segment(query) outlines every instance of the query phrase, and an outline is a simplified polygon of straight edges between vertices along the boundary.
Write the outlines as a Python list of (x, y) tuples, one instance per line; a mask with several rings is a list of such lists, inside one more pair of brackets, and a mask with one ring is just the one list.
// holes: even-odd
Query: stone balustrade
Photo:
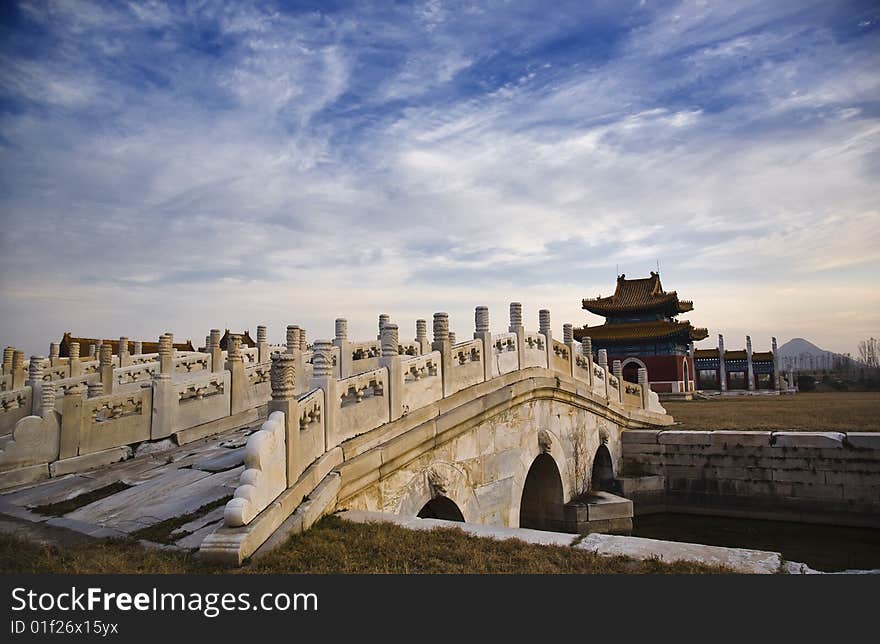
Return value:
[[(127, 455), (123, 448), (174, 436), (180, 444), (257, 420), (271, 410), (284, 412), (284, 425), (297, 428), (296, 440), (286, 439), (288, 479), (297, 476), (313, 461), (344, 442), (482, 382), (523, 369), (538, 368), (560, 373), (584, 384), (589, 392), (606, 404), (628, 410), (664, 413), (656, 397), (645, 391), (645, 383), (629, 383), (610, 373), (606, 357), (594, 362), (587, 343), (575, 342), (566, 328), (563, 342), (553, 338), (547, 311), (541, 311), (539, 332), (528, 331), (522, 326), (521, 305), (513, 303), (508, 331), (493, 334), (489, 329), (489, 311), (482, 306), (476, 310), (474, 339), (452, 343), (447, 313), (434, 315), (434, 341), (428, 342), (426, 320), (417, 321), (415, 340), (401, 340), (398, 326), (382, 316), (379, 339), (356, 343), (348, 340), (346, 319), (336, 319), (334, 340), (317, 340), (307, 349), (304, 329), (290, 325), (286, 345), (268, 345), (265, 328), (258, 329), (259, 347), (241, 348), (241, 336), (231, 336), (231, 352), (220, 351), (214, 329), (204, 352), (171, 352), (171, 334), (161, 336), (159, 354), (124, 353), (121, 359), (98, 347), (96, 360), (79, 360), (79, 348), (75, 346), (70, 358), (33, 359), (29, 379), (20, 352), (5, 352), (7, 380), (17, 368), (22, 386), (0, 392), (0, 488), (48, 477), (52, 471), (74, 471)], [(20, 424), (30, 417), (43, 417), (34, 400), (42, 400), (39, 390), (52, 386), (55, 435), (49, 442), (58, 446), (49, 460), (43, 460), (47, 452), (19, 441), (16, 459), (5, 459), (2, 447), (14, 441)], [(290, 372), (291, 395), (276, 398), (271, 365), (279, 359)], [(236, 520), (245, 521), (251, 510), (238, 512)], [(28, 421), (28, 430), (33, 436), (36, 421)], [(34, 458), (20, 455), (32, 447)], [(19, 471), (26, 462), (28, 472)]]

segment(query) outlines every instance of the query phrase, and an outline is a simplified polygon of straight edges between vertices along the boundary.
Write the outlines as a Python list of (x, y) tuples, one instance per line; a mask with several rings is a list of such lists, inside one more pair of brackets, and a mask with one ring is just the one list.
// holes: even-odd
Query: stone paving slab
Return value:
[(42, 485), (1, 495), (0, 498), (10, 503), (24, 507), (31, 507), (64, 501), (94, 490), (104, 486), (102, 482), (93, 478), (89, 478), (79, 475), (69, 475), (64, 477), (51, 480)]
[(244, 447), (234, 449), (220, 448), (224, 451), (216, 455), (203, 458), (194, 462), (193, 467), (195, 469), (211, 472), (222, 472), (236, 467), (244, 463)]
[(172, 535), (184, 533), (193, 533), (210, 523), (213, 523), (223, 518), (224, 514), (225, 506), (220, 506), (210, 511), (204, 515), (184, 524), (172, 531)]
[[(65, 516), (77, 520), (130, 532), (194, 510), (202, 505), (223, 495), (217, 495), (201, 503), (193, 500), (193, 496), (203, 498), (193, 486), (200, 481), (210, 477), (210, 473), (186, 469), (166, 471), (162, 476), (94, 502), (76, 510)], [(217, 488), (216, 484), (210, 484), (209, 488)]]
[(199, 547), (207, 536), (215, 531), (222, 523), (222, 515), (221, 519), (205, 525), (195, 532), (184, 537), (176, 542), (175, 545), (180, 548), (189, 549), (194, 549)]

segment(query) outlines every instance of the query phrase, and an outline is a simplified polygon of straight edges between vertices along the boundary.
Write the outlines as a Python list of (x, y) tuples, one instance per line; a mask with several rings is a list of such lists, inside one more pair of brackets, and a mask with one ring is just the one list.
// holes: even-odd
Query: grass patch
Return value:
[(217, 507), (224, 505), (231, 499), (233, 495), (228, 495), (206, 504), (191, 513), (168, 519), (131, 533), (132, 539), (140, 539), (165, 544), (170, 544), (192, 533), (182, 532), (175, 535), (170, 534), (177, 528), (206, 514)]
[(115, 494), (131, 487), (132, 486), (120, 481), (108, 485), (60, 502), (36, 506), (30, 509), (38, 513), (49, 516), (61, 516), (74, 511), (91, 503)]
[(471, 536), (456, 528), (440, 528), (430, 531), (412, 531), (390, 524), (355, 524), (330, 515), (303, 534), (297, 535), (268, 555), (241, 568), (229, 568), (201, 561), (192, 554), (146, 548), (134, 540), (94, 541), (62, 548), (35, 544), (7, 534), (0, 534), (0, 573), (226, 573), (230, 574), (301, 573), (373, 573), (384, 574), (429, 573), (491, 573), (495, 574), (554, 573), (593, 574), (604, 573), (722, 573), (731, 571), (723, 567), (677, 562), (669, 565), (656, 560), (638, 561), (624, 557), (604, 557), (570, 547), (533, 545), (516, 540), (499, 541)]
[(662, 404), (677, 422), (674, 429), (697, 430), (763, 430), (784, 431), (791, 430), (814, 431), (880, 431), (880, 392), (835, 392), (831, 393), (799, 393), (794, 395), (772, 396), (749, 396), (687, 401), (666, 401)]

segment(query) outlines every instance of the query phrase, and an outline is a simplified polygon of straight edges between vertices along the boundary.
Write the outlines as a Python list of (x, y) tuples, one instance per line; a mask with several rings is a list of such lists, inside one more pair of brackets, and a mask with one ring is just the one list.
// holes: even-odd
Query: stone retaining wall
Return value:
[(623, 495), (634, 500), (634, 514), (668, 511), (787, 520), (842, 525), (880, 527), (880, 433), (635, 430), (629, 430), (622, 433), (622, 473), (620, 477)]

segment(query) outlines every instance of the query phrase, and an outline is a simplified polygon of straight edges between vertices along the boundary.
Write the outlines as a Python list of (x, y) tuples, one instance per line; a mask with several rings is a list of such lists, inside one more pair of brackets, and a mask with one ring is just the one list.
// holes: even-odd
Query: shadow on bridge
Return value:
[(564, 496), (562, 480), (558, 467), (554, 459), (549, 454), (543, 453), (536, 457), (528, 471), (523, 490), (520, 508), (520, 527), (543, 530), (560, 531), (565, 529), (564, 514)]
[(465, 521), (463, 514), (456, 503), (447, 497), (443, 496), (437, 496), (426, 503), (421, 509), (417, 515), (420, 518), (425, 518), (440, 519), (461, 522)]

